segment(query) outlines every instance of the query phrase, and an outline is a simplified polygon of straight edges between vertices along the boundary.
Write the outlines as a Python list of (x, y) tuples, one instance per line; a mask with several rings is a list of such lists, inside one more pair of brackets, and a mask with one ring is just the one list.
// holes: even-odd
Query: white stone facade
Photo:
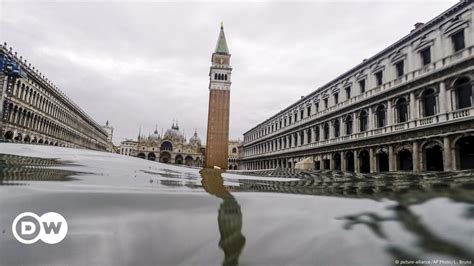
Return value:
[(302, 159), (311, 158), (314, 162), (314, 168), (361, 172), (372, 172), (406, 170), (454, 170), (474, 167), (473, 141), (474, 137), (474, 110), (473, 106), (474, 54), (473, 1), (462, 1), (425, 24), (418, 24), (409, 34), (387, 48), (336, 78), (250, 130), (244, 133), (244, 152), (242, 162), (244, 169), (291, 168)]
[[(108, 146), (107, 134), (102, 127), (91, 118), (50, 81), (29, 63), (10, 48), (9, 50), (5, 44), (0, 46), (0, 60), (1, 64), (0, 75), (0, 141), (4, 141), (48, 145), (99, 150), (106, 150)], [(10, 70), (15, 68), (22, 70), (15, 73)]]

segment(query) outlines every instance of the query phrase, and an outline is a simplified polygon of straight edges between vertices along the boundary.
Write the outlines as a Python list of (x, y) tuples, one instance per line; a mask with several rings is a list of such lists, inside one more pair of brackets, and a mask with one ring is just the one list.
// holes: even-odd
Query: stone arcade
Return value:
[(474, 114), (473, 99), (474, 59), (473, 0), (460, 2), (427, 23), (417, 23), (410, 33), (387, 48), (356, 66), (245, 133), (244, 138), (244, 152), (242, 160), (244, 169), (292, 168), (300, 161), (310, 158), (313, 163), (311, 168), (350, 171), (362, 173), (405, 170), (410, 171), (436, 171), (466, 169), (474, 169)]
[[(2, 62), (0, 72), (0, 140), (17, 142), (59, 146), (100, 150), (105, 150), (112, 145), (108, 140), (108, 133), (53, 84), (20, 56), (8, 49), (6, 43), (0, 46), (0, 58)], [(8, 69), (18, 69), (17, 73), (13, 75)]]

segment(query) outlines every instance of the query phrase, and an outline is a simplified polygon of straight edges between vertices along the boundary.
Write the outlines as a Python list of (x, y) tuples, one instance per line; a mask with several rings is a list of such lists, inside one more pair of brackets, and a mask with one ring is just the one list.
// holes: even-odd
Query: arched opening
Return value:
[(43, 142), (43, 139), (41, 139), (37, 142), (40, 144), (43, 144), (44, 140)]
[(364, 150), (359, 153), (359, 164), (360, 172), (363, 173), (369, 173), (370, 171), (370, 156), (368, 151), (366, 150)]
[(237, 153), (237, 148), (233, 147), (232, 149), (232, 153), (235, 154)]
[(160, 155), (160, 162), (165, 163), (170, 163), (171, 159), (171, 154), (168, 152), (162, 152)]
[(147, 157), (148, 160), (155, 161), (156, 160), (156, 156), (155, 153), (151, 152), (150, 152)]
[(334, 137), (339, 137), (340, 135), (340, 124), (339, 119), (336, 119), (334, 122)]
[(139, 153), (137, 156), (138, 158), (145, 159), (146, 157), (147, 156), (143, 153)]
[(329, 139), (329, 133), (330, 135), (329, 129), (329, 125), (328, 123), (324, 123), (323, 130), (324, 138), (325, 140)]
[(460, 109), (467, 108), (472, 106), (472, 90), (473, 90), (471, 82), (469, 78), (467, 77), (462, 77), (458, 79), (457, 79), (455, 83), (454, 84), (455, 91), (457, 99), (457, 108)]
[(412, 152), (407, 149), (402, 149), (398, 154), (398, 166), (399, 170), (404, 171), (412, 171), (413, 169), (413, 165)]
[(185, 159), (185, 165), (190, 166), (194, 165), (193, 164), (193, 158), (191, 156), (187, 156)]
[(47, 140), (45, 140), (44, 143), (45, 145), (49, 145), (49, 141)]
[(32, 143), (37, 143), (37, 139), (38, 138), (34, 137), (31, 142)]
[(323, 161), (324, 169), (330, 169), (330, 160), (328, 159), (324, 159)]
[(423, 114), (425, 117), (435, 115), (436, 113), (436, 98), (435, 91), (432, 89), (426, 89), (422, 94), (422, 98)]
[(163, 151), (171, 151), (173, 150), (173, 146), (171, 142), (167, 141), (165, 141), (161, 144), (160, 149)]
[(288, 163), (288, 168), (292, 168), (292, 162), (290, 160)]
[(31, 139), (29, 135), (26, 135), (23, 141), (28, 143), (32, 140)]
[(379, 105), (376, 109), (376, 114), (377, 120), (376, 120), (378, 129), (379, 128), (384, 127), (386, 124), (386, 110), (384, 105)]
[(347, 152), (345, 156), (346, 160), (346, 170), (350, 172), (354, 172), (355, 170), (354, 160), (354, 156), (353, 152), (349, 151), (351, 152)]
[(321, 165), (320, 161), (315, 161), (314, 164), (315, 170), (320, 170), (321, 169)]
[(443, 151), (441, 146), (437, 144), (435, 144), (427, 147), (425, 150), (426, 170), (429, 171), (442, 171), (444, 170), (443, 163)]
[(463, 137), (456, 141), (456, 152), (458, 160), (458, 168), (461, 169), (474, 169), (474, 136), (466, 136), (468, 137)]
[(408, 103), (406, 99), (405, 98), (401, 98), (397, 100), (396, 105), (396, 113), (397, 123), (403, 123), (407, 121), (408, 121)]
[(15, 134), (11, 131), (7, 131), (4, 136), (6, 140), (12, 140), (14, 135)]
[(389, 158), (387, 152), (383, 151), (379, 151), (376, 155), (377, 161), (378, 171), (381, 172), (385, 172), (389, 171)]
[(16, 141), (22, 141), (23, 138), (21, 133), (17, 133), (17, 136), (13, 139)]
[(181, 155), (177, 155), (175, 158), (175, 164), (183, 164), (183, 157)]
[(346, 135), (351, 135), (353, 132), (353, 123), (352, 116), (348, 116), (345, 121), (346, 129)]
[(362, 132), (366, 131), (368, 128), (368, 115), (366, 111), (364, 110), (360, 112), (359, 119), (359, 131)]
[(339, 153), (335, 153), (337, 154), (334, 154), (333, 158), (334, 162), (334, 170), (341, 170), (341, 157)]

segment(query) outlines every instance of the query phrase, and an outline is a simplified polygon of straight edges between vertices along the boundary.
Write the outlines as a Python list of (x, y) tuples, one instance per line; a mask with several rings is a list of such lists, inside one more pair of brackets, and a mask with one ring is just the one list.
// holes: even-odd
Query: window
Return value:
[(396, 113), (397, 121), (398, 123), (402, 123), (408, 121), (408, 104), (406, 99), (405, 98), (401, 98), (397, 101), (396, 106)]
[(328, 98), (324, 99), (324, 108), (327, 109), (328, 107)]
[(284, 126), (288, 125), (287, 124), (287, 119), (285, 117), (284, 122)]
[(423, 92), (422, 97), (423, 114), (425, 117), (435, 115), (436, 111), (436, 98), (435, 91), (432, 89), (428, 89)]
[(359, 119), (359, 131), (362, 132), (366, 131), (368, 128), (368, 115), (366, 111), (362, 111), (360, 114)]
[(310, 127), (308, 130), (307, 128), (307, 143), (311, 143), (312, 139), (312, 131)]
[(280, 119), (279, 124), (279, 128), (282, 128), (282, 121)]
[(294, 113), (294, 122), (298, 121), (297, 120), (297, 113)]
[(334, 137), (339, 137), (340, 135), (340, 124), (339, 119), (338, 119), (334, 121)]
[(386, 111), (385, 106), (381, 105), (379, 105), (376, 110), (377, 122), (377, 127), (380, 128), (385, 126), (386, 124)]
[(353, 125), (352, 116), (348, 116), (346, 119), (345, 123), (346, 125), (346, 135), (351, 135), (353, 131)]
[(299, 135), (300, 145), (303, 145), (304, 143), (304, 133), (302, 130)]
[(351, 97), (351, 87), (346, 87), (345, 89), (346, 95), (346, 99), (350, 99)]
[(333, 95), (335, 104), (338, 104), (338, 93), (334, 93)]
[(420, 55), (423, 67), (431, 63), (431, 52), (430, 47), (428, 47), (420, 51)]
[(463, 78), (458, 79), (454, 84), (457, 100), (457, 109), (467, 108), (472, 106), (472, 101), (471, 103), (472, 95), (472, 89), (473, 91), (472, 85), (470, 79), (466, 77), (461, 77)]
[(290, 115), (288, 119), (288, 124), (290, 125), (292, 122), (292, 116)]
[(451, 36), (452, 41), (454, 50), (456, 52), (461, 50), (465, 48), (464, 31), (462, 30), (456, 33)]
[(402, 60), (400, 61), (395, 64), (396, 72), (397, 77), (400, 77), (404, 75), (404, 61)]
[(359, 81), (360, 93), (364, 93), (365, 91), (365, 80), (366, 79), (362, 80)]
[(300, 110), (300, 119), (303, 119), (304, 115), (304, 110)]
[(318, 101), (315, 105), (316, 109), (316, 112), (319, 112), (319, 103)]
[(316, 127), (315, 125), (315, 135), (316, 141), (319, 141), (320, 139), (320, 128), (318, 124)]
[(382, 85), (383, 81), (383, 72), (381, 71), (379, 71), (375, 73), (376, 82), (376, 86), (378, 86)]
[(323, 131), (324, 137), (325, 140), (329, 139), (329, 124), (327, 123), (325, 123), (323, 127)]
[(311, 114), (311, 106), (308, 106), (307, 109), (307, 116), (309, 117)]

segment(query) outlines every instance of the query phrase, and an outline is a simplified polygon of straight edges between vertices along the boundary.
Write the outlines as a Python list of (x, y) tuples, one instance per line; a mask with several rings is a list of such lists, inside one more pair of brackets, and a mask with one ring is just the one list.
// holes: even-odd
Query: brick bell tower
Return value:
[(208, 121), (206, 146), (205, 167), (210, 168), (217, 166), (223, 169), (228, 169), (228, 151), (229, 129), (229, 103), (230, 97), (231, 75), (232, 69), (230, 65), (230, 55), (227, 45), (222, 22), (216, 47), (211, 59), (212, 63), (209, 74), (209, 98)]

